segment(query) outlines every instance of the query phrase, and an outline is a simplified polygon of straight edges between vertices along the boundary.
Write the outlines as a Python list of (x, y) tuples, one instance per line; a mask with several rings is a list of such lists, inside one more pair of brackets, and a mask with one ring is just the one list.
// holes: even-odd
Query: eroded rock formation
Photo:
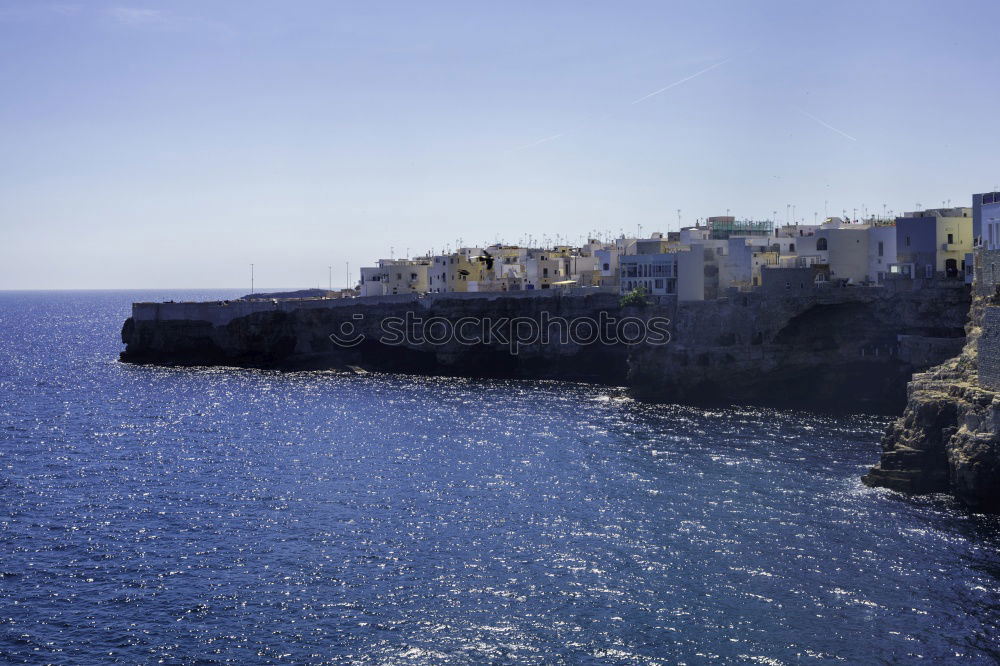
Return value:
[(982, 345), (984, 332), (991, 338), (995, 332), (991, 323), (984, 326), (988, 309), (992, 308), (991, 281), (982, 271), (983, 253), (977, 255), (977, 280), (966, 328), (966, 344), (959, 355), (925, 372), (915, 374), (908, 386), (908, 399), (903, 415), (888, 429), (882, 440), (883, 451), (879, 464), (861, 479), (868, 485), (884, 487), (912, 494), (949, 492), (974, 511), (1000, 512), (1000, 392), (989, 387), (991, 383), (980, 378), (980, 354), (993, 354), (990, 345)]

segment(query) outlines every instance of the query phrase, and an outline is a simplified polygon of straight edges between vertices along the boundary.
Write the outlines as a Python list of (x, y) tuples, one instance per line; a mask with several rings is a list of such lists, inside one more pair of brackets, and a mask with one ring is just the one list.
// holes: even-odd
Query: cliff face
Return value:
[[(123, 329), (124, 362), (178, 365), (227, 365), (289, 369), (348, 368), (443, 375), (556, 379), (624, 385), (639, 399), (688, 403), (779, 405), (841, 411), (899, 412), (905, 399), (905, 384), (914, 370), (923, 370), (957, 353), (961, 346), (969, 293), (958, 284), (914, 289), (908, 286), (883, 289), (851, 288), (815, 290), (792, 297), (783, 291), (731, 294), (729, 298), (703, 302), (665, 304), (622, 309), (615, 294), (482, 295), (472, 298), (443, 294), (420, 298), (408, 296), (332, 301), (244, 301), (186, 304), (136, 304)], [(409, 340), (399, 344), (386, 344), (383, 321), (408, 317), (424, 321), (423, 333), (438, 333), (428, 322), (520, 321), (507, 337), (530, 331), (531, 322), (550, 331), (550, 339), (522, 343), (512, 355), (509, 341), (497, 339), (476, 343)], [(670, 320), (669, 344), (587, 342), (585, 329), (568, 339), (558, 325), (545, 325), (546, 317), (566, 321), (603, 317)], [(350, 346), (337, 345), (329, 336), (344, 333), (364, 338)]]
[(660, 348), (636, 347), (630, 355), (629, 385), (637, 396), (655, 401), (751, 404), (851, 412), (899, 413), (905, 403), (905, 385), (914, 371), (925, 369), (959, 352), (964, 341), (962, 327), (968, 307), (968, 293), (959, 283), (917, 286), (907, 280), (885, 289), (836, 289), (818, 292), (811, 301), (786, 296), (782, 291), (738, 295), (723, 302), (692, 303), (678, 310), (673, 344)]
[[(977, 268), (977, 282), (966, 328), (966, 344), (959, 355), (926, 372), (915, 374), (908, 385), (906, 406), (903, 415), (883, 435), (881, 460), (862, 479), (868, 486), (879, 486), (914, 494), (949, 492), (973, 510), (988, 512), (1000, 512), (1000, 392), (984, 385), (979, 372), (981, 352), (992, 353), (983, 345), (985, 333), (993, 337), (992, 325), (984, 327), (985, 313), (992, 306), (989, 281)], [(976, 264), (983, 262), (980, 254)]]
[[(560, 379), (615, 384), (624, 382), (628, 352), (624, 345), (582, 344), (566, 337), (560, 323), (602, 315), (622, 317), (617, 295), (605, 293), (574, 297), (521, 297), (487, 296), (472, 298), (440, 296), (434, 298), (390, 297), (379, 300), (346, 299), (342, 301), (272, 302), (200, 304), (137, 304), (121, 331), (126, 347), (120, 358), (125, 362), (173, 365), (220, 365), (273, 368), (289, 370), (361, 368), (367, 370), (455, 376)], [(480, 340), (471, 344), (455, 335), (447, 336), (462, 319), (480, 322), (462, 329), (466, 337)], [(548, 344), (532, 338), (531, 322), (540, 327), (548, 320)], [(647, 314), (670, 314), (653, 307)], [(406, 339), (396, 340), (405, 328)]]

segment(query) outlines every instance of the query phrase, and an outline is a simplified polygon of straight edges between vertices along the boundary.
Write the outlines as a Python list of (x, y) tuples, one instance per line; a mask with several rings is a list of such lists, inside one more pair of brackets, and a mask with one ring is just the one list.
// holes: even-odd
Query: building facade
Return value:
[(629, 255), (620, 257), (620, 291), (624, 294), (642, 287), (649, 294), (658, 296), (677, 295), (677, 253), (661, 253), (659, 254)]

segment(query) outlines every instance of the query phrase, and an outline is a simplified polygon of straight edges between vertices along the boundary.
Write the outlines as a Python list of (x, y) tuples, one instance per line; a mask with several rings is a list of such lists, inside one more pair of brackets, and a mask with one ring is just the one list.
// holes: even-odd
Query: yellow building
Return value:
[(426, 293), (428, 289), (428, 279), (431, 259), (421, 259), (383, 260), (379, 262), (382, 270), (382, 280), (385, 294)]
[(563, 282), (569, 278), (567, 267), (569, 257), (543, 250), (528, 258), (526, 266), (526, 280), (528, 285), (535, 289), (547, 289), (557, 282)]
[(768, 251), (758, 251), (751, 254), (751, 279), (752, 285), (756, 287), (761, 285), (761, 268), (765, 266), (778, 266), (780, 256), (778, 252)]
[(486, 262), (480, 259), (483, 251), (473, 248), (465, 248), (449, 256), (448, 272), (448, 291), (459, 292), (479, 291), (480, 284), (490, 282), (492, 277), (492, 272), (487, 269)]
[(965, 255), (973, 250), (973, 228), (971, 215), (968, 209), (963, 209), (967, 215), (961, 216), (952, 214), (946, 217), (939, 217), (936, 227), (937, 243), (940, 250), (937, 254), (936, 271), (949, 274), (955, 269), (961, 269), (959, 274), (964, 274)]
[(929, 278), (940, 272), (953, 278), (964, 274), (965, 255), (972, 251), (973, 243), (972, 214), (971, 207), (954, 207), (911, 212), (902, 217), (896, 219), (896, 242), (897, 262), (891, 270), (914, 277)]

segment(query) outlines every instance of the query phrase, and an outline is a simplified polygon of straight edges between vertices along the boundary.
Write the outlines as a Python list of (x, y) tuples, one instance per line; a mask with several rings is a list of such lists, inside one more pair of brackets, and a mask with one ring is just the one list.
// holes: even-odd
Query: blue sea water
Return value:
[(945, 497), (908, 498), (863, 487), (857, 477), (876, 460), (883, 417), (836, 417), (761, 409), (712, 410), (638, 404), (617, 389), (553, 382), (475, 381), (404, 376), (137, 367), (118, 363), (119, 329), (132, 300), (233, 297), (237, 292), (161, 292), (0, 292), (0, 662), (73, 664), (432, 663), (893, 663), (954, 661), (992, 663), (1000, 656), (1000, 524), (995, 517), (971, 516)]

